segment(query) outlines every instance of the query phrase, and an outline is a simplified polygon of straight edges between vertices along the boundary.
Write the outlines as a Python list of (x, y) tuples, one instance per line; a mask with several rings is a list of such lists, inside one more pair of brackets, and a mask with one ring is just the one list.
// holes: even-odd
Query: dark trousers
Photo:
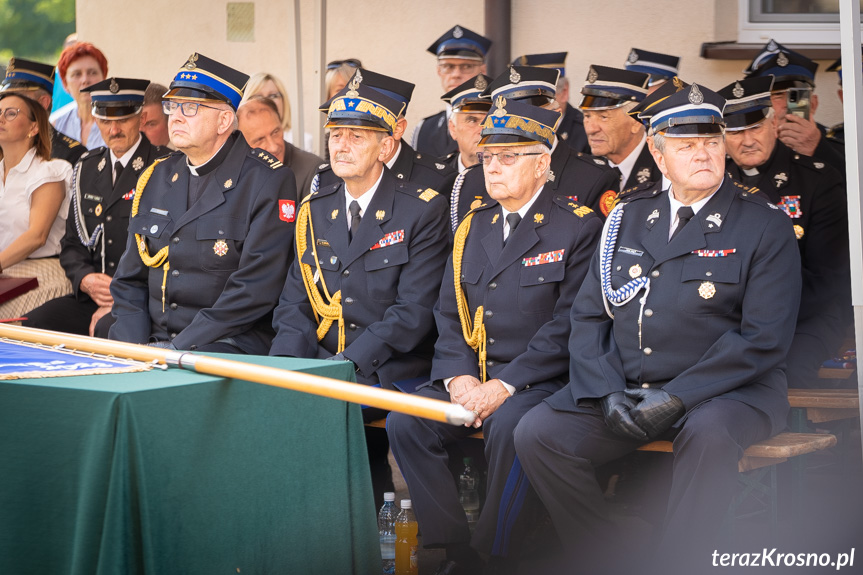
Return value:
[[(448, 445), (458, 442), (477, 431), (474, 427), (457, 426), (392, 412), (387, 421), (387, 431), (394, 456), (407, 483), (425, 546), (434, 547), (470, 542), (475, 549), (488, 554), (507, 555), (513, 535), (518, 533), (518, 517), (530, 500), (528, 483), (515, 457), (513, 431), (521, 418), (550, 394), (546, 389), (532, 388), (515, 393), (482, 423), (488, 472), (486, 501), (472, 539), (465, 514), (458, 497), (458, 488), (449, 469)], [(418, 395), (449, 401), (450, 397), (440, 382), (417, 391)]]
[[(547, 509), (566, 550), (586, 568), (584, 572), (611, 573), (620, 572), (616, 561), (627, 557), (616, 527), (609, 518), (602, 492), (595, 478), (595, 467), (617, 459), (638, 448), (641, 443), (618, 436), (607, 427), (601, 414), (556, 411), (544, 402), (526, 415), (515, 430), (515, 448), (531, 483)], [(723, 399), (712, 399), (701, 404), (689, 412), (679, 431), (669, 432), (669, 439), (673, 438), (674, 458), (670, 496), (656, 556), (637, 558), (641, 564), (662, 564), (666, 558), (673, 573), (687, 565), (709, 565), (711, 551), (737, 486), (738, 463), (746, 447), (769, 436), (771, 427), (766, 415), (740, 402)]]
[[(89, 297), (86, 301), (79, 301), (73, 293), (49, 301), (28, 313), (27, 318), (22, 324), (23, 326), (88, 336), (92, 316), (99, 308)], [(94, 331), (95, 337), (107, 338), (109, 328), (115, 322), (113, 317), (109, 312), (99, 320)]]

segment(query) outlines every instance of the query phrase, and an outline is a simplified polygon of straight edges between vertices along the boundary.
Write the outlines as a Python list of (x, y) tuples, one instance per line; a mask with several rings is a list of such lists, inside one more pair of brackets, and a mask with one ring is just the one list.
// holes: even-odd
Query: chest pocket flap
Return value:
[(237, 218), (222, 216), (212, 216), (199, 218), (196, 229), (196, 239), (201, 240), (220, 239), (241, 240), (245, 238), (246, 234), (246, 228), (244, 220)]
[(463, 283), (472, 285), (477, 284), (481, 277), (484, 270), (482, 265), (473, 264), (469, 262), (463, 261), (461, 271), (461, 282)]
[(693, 257), (686, 260), (683, 265), (681, 281), (709, 281), (721, 283), (735, 284), (740, 282), (741, 263), (739, 259), (726, 257), (718, 258), (711, 258)]
[(372, 250), (364, 256), (364, 266), (366, 271), (373, 271), (407, 263), (409, 261), (409, 257), (407, 245), (402, 243)]
[(528, 286), (543, 285), (560, 281), (564, 278), (565, 270), (565, 262), (561, 261), (531, 266), (523, 266), (520, 273), (519, 286)]
[(157, 238), (161, 237), (166, 229), (170, 226), (172, 220), (170, 216), (166, 216), (150, 213), (136, 215), (131, 221), (130, 227), (134, 232), (148, 237)]

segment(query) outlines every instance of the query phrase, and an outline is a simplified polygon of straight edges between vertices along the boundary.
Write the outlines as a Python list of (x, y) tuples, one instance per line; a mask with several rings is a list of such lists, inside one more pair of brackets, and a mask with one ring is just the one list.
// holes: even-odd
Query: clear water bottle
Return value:
[(469, 527), (472, 533), (479, 518), (480, 512), (480, 502), (478, 490), (478, 481), (477, 474), (472, 465), (472, 458), (466, 457), (463, 461), (465, 466), (459, 477), (459, 500), (465, 512)]
[(417, 538), (418, 528), (417, 522), (413, 513), (411, 499), (402, 499), (401, 504), (401, 510), (397, 517), (395, 526), (396, 534), (396, 564), (395, 575), (418, 575), (418, 558), (417, 554), (418, 542)]
[(395, 572), (395, 543), (396, 539), (395, 528), (395, 522), (398, 514), (398, 510), (394, 504), (395, 494), (392, 492), (386, 492), (383, 497), (384, 503), (379, 512), (378, 517), (378, 523), (380, 542), (380, 548), (382, 559), (382, 575), (393, 575)]

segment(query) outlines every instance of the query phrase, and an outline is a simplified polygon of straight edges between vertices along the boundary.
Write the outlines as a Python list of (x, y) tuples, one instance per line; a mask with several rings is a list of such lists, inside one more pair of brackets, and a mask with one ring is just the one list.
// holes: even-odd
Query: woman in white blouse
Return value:
[(64, 233), (69, 201), (69, 186), (72, 168), (68, 162), (51, 158), (51, 137), (47, 113), (38, 102), (10, 93), (0, 93), (0, 272), (7, 277), (37, 277), (40, 287), (0, 304), (0, 320), (20, 317), (48, 300), (71, 293), (72, 288), (59, 262), (60, 241)]

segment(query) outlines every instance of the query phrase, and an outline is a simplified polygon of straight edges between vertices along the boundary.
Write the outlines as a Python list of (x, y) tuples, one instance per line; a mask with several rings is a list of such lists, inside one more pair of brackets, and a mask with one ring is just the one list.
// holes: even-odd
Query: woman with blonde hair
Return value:
[(0, 93), (0, 223), (0, 273), (7, 277), (36, 277), (40, 286), (0, 305), (0, 319), (17, 318), (49, 300), (72, 293), (72, 287), (59, 262), (60, 241), (64, 234), (69, 202), (69, 184), (73, 167), (68, 162), (51, 158), (51, 135), (47, 113), (38, 102), (12, 93)]
[[(268, 73), (260, 72), (251, 76), (246, 86), (242, 103), (246, 102), (253, 96), (258, 95), (272, 100), (276, 105), (282, 124), (285, 140), (298, 145), (292, 139), (291, 118), (291, 108), (287, 93), (283, 83), (275, 76)], [(311, 152), (313, 145), (312, 134), (306, 133), (303, 138), (302, 147), (305, 151)]]

